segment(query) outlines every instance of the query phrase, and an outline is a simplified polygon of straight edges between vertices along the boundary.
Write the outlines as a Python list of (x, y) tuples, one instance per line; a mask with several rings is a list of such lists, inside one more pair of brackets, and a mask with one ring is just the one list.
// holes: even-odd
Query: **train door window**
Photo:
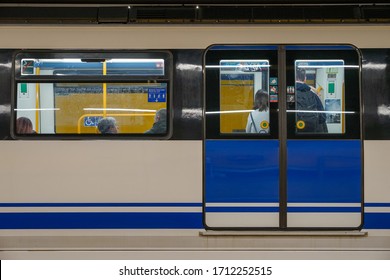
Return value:
[(206, 127), (207, 137), (215, 139), (240, 139), (244, 138), (251, 139), (256, 138), (269, 139), (273, 139), (277, 138), (278, 130), (278, 121), (277, 106), (278, 94), (277, 90), (278, 86), (277, 81), (277, 56), (274, 46), (261, 47), (235, 46), (239, 52), (239, 54), (225, 47), (221, 49), (217, 46), (207, 50), (206, 74), (207, 90), (214, 93), (206, 96), (206, 116), (208, 125)]
[(308, 133), (319, 134), (323, 133), (338, 134), (345, 134), (345, 114), (355, 112), (349, 112), (345, 111), (345, 85), (344, 60), (295, 60), (295, 92), (296, 96), (295, 107), (296, 112), (295, 116), (296, 128), (296, 133)]
[(269, 134), (269, 122), (270, 118), (269, 113), (269, 60), (220, 60), (220, 66), (220, 133), (254, 133)]
[(15, 65), (15, 127), (15, 136), (48, 135), (98, 135), (102, 138), (103, 134), (114, 135), (128, 135), (134, 137), (149, 137), (153, 136), (166, 137), (169, 133), (170, 126), (169, 107), (171, 96), (171, 55), (166, 52), (136, 53), (58, 53), (25, 52), (16, 54)]
[(360, 130), (359, 65), (359, 55), (353, 47), (347, 46), (334, 46), (330, 47), (324, 46), (288, 46), (286, 52), (287, 75), (286, 80), (287, 107), (288, 139), (360, 139)]

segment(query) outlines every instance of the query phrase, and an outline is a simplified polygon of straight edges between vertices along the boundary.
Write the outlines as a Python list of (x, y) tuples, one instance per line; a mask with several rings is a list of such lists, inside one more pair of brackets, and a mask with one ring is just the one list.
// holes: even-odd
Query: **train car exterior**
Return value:
[[(390, 192), (387, 165), (389, 154), (390, 30), (388, 25), (291, 25), (113, 26), (30, 26), (14, 25), (0, 26), (0, 36), (5, 39), (0, 44), (0, 124), (0, 170), (1, 174), (0, 233), (2, 250), (104, 250), (161, 251), (266, 250), (331, 251), (340, 257), (347, 251), (364, 252), (380, 258), (388, 258), (390, 251)], [(308, 131), (310, 111), (298, 108), (297, 72), (306, 69), (306, 82), (316, 89), (325, 114), (326, 131)], [(246, 132), (258, 90), (265, 90), (268, 100), (266, 119), (261, 120), (258, 133)], [(103, 135), (97, 132), (99, 120), (114, 117), (120, 133)], [(146, 133), (157, 121), (157, 112), (162, 109), (167, 113), (164, 131)], [(35, 133), (19, 131), (17, 125), (20, 117), (30, 119)]]

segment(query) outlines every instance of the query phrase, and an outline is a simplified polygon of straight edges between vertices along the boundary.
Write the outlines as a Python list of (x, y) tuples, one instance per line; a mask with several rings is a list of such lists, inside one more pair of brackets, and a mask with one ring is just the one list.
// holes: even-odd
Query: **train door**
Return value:
[(362, 150), (360, 104), (359, 55), (355, 48), (348, 46), (252, 46), (212, 46), (205, 53), (205, 71), (204, 174), (204, 225), (210, 229), (357, 229), (362, 225), (363, 194), (362, 177)]

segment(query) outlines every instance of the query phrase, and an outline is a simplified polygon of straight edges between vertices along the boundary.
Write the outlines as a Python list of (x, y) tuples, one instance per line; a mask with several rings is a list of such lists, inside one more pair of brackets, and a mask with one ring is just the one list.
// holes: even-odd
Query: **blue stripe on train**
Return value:
[(356, 49), (352, 46), (347, 46), (345, 45), (341, 46), (337, 46), (319, 45), (309, 45), (311, 46), (305, 45), (289, 45), (285, 47), (287, 51), (288, 50), (354, 50)]
[(382, 203), (365, 203), (364, 206), (367, 207), (390, 207), (390, 203), (384, 203), (380, 202)]
[(288, 212), (301, 213), (328, 213), (326, 212), (333, 213), (361, 213), (362, 208), (358, 207), (288, 207)]
[[(301, 206), (303, 207), (288, 207), (288, 212), (301, 213), (357, 213), (361, 213), (361, 207), (307, 207)], [(258, 213), (265, 212), (279, 212), (279, 207), (238, 207), (206, 207), (206, 212), (218, 212), (222, 213), (231, 212), (235, 212), (239, 213), (246, 212), (254, 212)]]
[(199, 229), (203, 227), (202, 222), (202, 213), (2, 213), (0, 216), (0, 229)]
[[(0, 229), (202, 229), (202, 213), (2, 213), (0, 216)], [(390, 213), (364, 213), (364, 229), (390, 229)]]
[(66, 202), (68, 203), (0, 203), (0, 207), (201, 207), (203, 203), (197, 203), (175, 202), (167, 203), (163, 202), (159, 202), (149, 203), (150, 202), (139, 203), (135, 202), (135, 203), (120, 202), (114, 203), (115, 202), (109, 203), (104, 202), (98, 203), (72, 203)]
[(366, 229), (390, 229), (390, 213), (365, 213), (364, 216), (364, 224), (363, 228)]

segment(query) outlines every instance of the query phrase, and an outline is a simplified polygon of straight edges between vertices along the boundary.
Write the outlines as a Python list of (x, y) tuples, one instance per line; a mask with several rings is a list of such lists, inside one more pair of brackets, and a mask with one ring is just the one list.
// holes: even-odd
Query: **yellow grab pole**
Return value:
[[(39, 129), (39, 117), (40, 99), (40, 84), (38, 83), (36, 83), (36, 96), (35, 94), (36, 101), (35, 122), (35, 130), (38, 134), (40, 132)], [(36, 69), (36, 75), (40, 75), (40, 69), (38, 66)]]
[[(106, 110), (107, 106), (107, 84), (105, 83), (103, 83), (103, 117), (105, 118), (107, 114)], [(106, 61), (104, 61), (103, 64), (103, 75), (105, 76), (107, 73), (107, 68)]]

